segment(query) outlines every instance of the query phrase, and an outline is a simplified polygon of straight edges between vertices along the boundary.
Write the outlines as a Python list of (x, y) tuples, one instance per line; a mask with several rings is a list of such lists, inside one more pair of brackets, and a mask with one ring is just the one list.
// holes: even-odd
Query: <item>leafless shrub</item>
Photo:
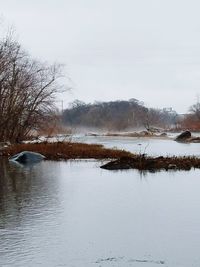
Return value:
[(22, 140), (28, 135), (31, 130), (39, 128), (49, 116), (55, 108), (54, 101), (56, 93), (62, 89), (59, 87), (57, 81), (61, 76), (61, 72), (62, 66), (57, 64), (51, 65), (34, 60), (26, 53), (18, 42), (11, 36), (7, 36), (6, 38), (0, 40), (0, 140), (5, 141), (9, 140), (15, 142)]

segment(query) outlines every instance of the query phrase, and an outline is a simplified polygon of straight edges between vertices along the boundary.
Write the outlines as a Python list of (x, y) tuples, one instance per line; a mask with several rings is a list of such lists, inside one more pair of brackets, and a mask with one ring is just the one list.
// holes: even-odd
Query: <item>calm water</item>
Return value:
[(181, 143), (173, 141), (173, 139), (162, 139), (164, 140), (153, 138), (155, 139), (149, 138), (143, 138), (125, 137), (127, 138), (121, 137), (105, 137), (101, 136), (97, 137), (88, 136), (80, 137), (75, 137), (74, 140), (75, 141), (90, 143), (98, 143), (110, 148), (117, 147), (115, 148), (124, 149), (130, 151), (134, 153), (145, 153), (151, 155), (193, 155), (200, 156), (200, 143)]
[[(0, 161), (0, 266), (7, 267), (35, 267), (39, 266), (50, 267), (93, 267), (107, 266), (124, 267), (128, 266), (139, 267), (152, 267), (156, 266), (173, 267), (200, 267), (200, 255), (199, 251), (200, 243), (200, 171), (180, 172), (165, 172), (141, 174), (135, 170), (112, 172), (100, 169), (101, 162), (91, 161), (57, 162), (42, 162), (34, 166), (26, 167), (11, 164), (6, 161)], [(171, 152), (175, 149), (171, 143)]]

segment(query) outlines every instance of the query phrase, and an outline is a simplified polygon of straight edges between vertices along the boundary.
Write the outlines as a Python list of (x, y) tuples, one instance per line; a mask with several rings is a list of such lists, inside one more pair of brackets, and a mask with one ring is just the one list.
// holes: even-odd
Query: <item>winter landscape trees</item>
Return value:
[(47, 117), (51, 114), (54, 109), (54, 99), (56, 94), (60, 90), (57, 81), (61, 75), (61, 65), (49, 65), (35, 60), (30, 57), (16, 40), (12, 36), (8, 35), (0, 40), (0, 141), (5, 141), (9, 140), (15, 142), (23, 139), (34, 129), (38, 129)]
[(121, 131), (130, 129), (145, 128), (148, 130), (153, 126), (157, 127), (168, 128), (176, 123), (176, 112), (172, 110), (158, 109), (148, 108), (144, 106), (143, 102), (136, 99), (131, 99), (127, 101), (122, 100), (107, 102), (96, 102), (93, 104), (87, 104), (80, 101), (76, 101), (72, 103), (71, 107), (65, 110), (63, 114), (63, 121), (67, 126), (74, 127), (86, 127), (103, 129), (108, 130), (114, 130)]

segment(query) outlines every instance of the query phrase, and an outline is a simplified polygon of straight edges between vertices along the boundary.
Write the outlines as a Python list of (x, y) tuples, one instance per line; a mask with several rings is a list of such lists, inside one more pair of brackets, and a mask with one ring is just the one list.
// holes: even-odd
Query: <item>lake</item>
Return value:
[[(51, 267), (92, 267), (109, 266), (124, 267), (128, 266), (139, 267), (152, 267), (156, 266), (173, 267), (200, 267), (199, 249), (200, 245), (200, 215), (199, 211), (200, 195), (200, 170), (172, 172), (140, 173), (136, 170), (120, 171), (109, 171), (100, 169), (101, 162), (95, 160), (59, 162), (45, 161), (35, 165), (24, 167), (1, 159), (0, 164), (0, 266), (7, 267), (34, 267), (38, 266)], [(198, 155), (200, 144), (181, 144), (168, 140), (154, 140), (141, 139), (117, 138), (113, 139), (89, 138), (85, 141), (103, 143), (109, 147), (116, 146), (133, 151), (134, 147), (141, 150), (149, 143), (146, 151), (150, 154), (193, 154)]]

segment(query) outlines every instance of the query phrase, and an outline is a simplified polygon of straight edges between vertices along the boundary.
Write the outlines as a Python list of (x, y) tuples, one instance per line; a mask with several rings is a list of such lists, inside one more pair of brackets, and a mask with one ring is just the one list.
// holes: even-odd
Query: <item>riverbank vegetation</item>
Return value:
[(101, 166), (101, 168), (111, 170), (136, 169), (142, 171), (153, 171), (151, 172), (162, 170), (189, 170), (192, 168), (200, 168), (200, 158), (196, 157), (187, 156), (175, 157), (162, 156), (158, 157), (151, 157), (144, 154), (133, 154), (127, 151), (115, 149), (108, 149), (101, 145), (97, 144), (85, 144), (81, 143), (61, 142), (55, 143), (21, 144), (12, 145), (8, 147), (1, 150), (1, 155), (8, 158), (14, 155), (23, 151), (30, 151), (39, 153), (45, 156), (46, 160), (61, 160), (80, 159), (84, 159), (111, 160), (111, 161)]
[(189, 113), (183, 117), (180, 123), (181, 128), (185, 130), (188, 129), (191, 131), (195, 132), (199, 132), (200, 130), (200, 103), (198, 99), (197, 102), (189, 108)]
[(95, 128), (110, 131), (122, 131), (131, 129), (144, 128), (147, 130), (151, 131), (152, 127), (151, 126), (163, 128), (169, 128), (176, 124), (177, 113), (171, 109), (158, 109), (148, 108), (144, 106), (144, 103), (136, 99), (131, 99), (127, 101), (123, 100), (107, 102), (96, 102), (92, 104), (87, 104), (83, 102), (77, 100), (73, 102), (69, 108), (64, 111), (62, 118), (63, 123), (68, 127), (77, 128)]
[(24, 139), (31, 133), (45, 127), (47, 122), (55, 118), (55, 107), (54, 102), (56, 95), (63, 89), (58, 84), (59, 77), (62, 77), (62, 66), (57, 64), (49, 65), (34, 59), (22, 48), (18, 41), (16, 41), (12, 34), (5, 37), (0, 39), (0, 141), (18, 142)]
[(4, 156), (9, 157), (23, 151), (30, 151), (39, 153), (45, 156), (49, 160), (54, 160), (83, 159), (114, 159), (124, 157), (128, 157), (133, 156), (133, 154), (124, 150), (112, 149), (105, 148), (103, 145), (95, 144), (74, 143), (70, 142), (64, 142), (48, 143), (44, 143), (34, 144), (18, 144), (12, 145), (6, 148), (2, 149), (1, 153), (3, 157)]
[(115, 133), (120, 132), (131, 132), (134, 130), (146, 130), (151, 134), (156, 132), (169, 131), (175, 132), (187, 130), (196, 132), (200, 131), (200, 103), (198, 100), (195, 104), (188, 108), (188, 113), (184, 114), (179, 114), (171, 108), (156, 109), (154, 108), (147, 108), (142, 101), (133, 98), (127, 101), (122, 100), (107, 102), (84, 103), (84, 102), (78, 100), (74, 101), (63, 113), (62, 118), (62, 123), (68, 127), (79, 129), (93, 129), (98, 131)]
[(101, 167), (101, 168), (109, 170), (113, 170), (132, 169), (136, 169), (142, 171), (149, 171), (153, 172), (161, 170), (190, 170), (193, 168), (200, 168), (200, 158), (196, 157), (185, 156), (183, 157), (162, 157), (164, 156), (156, 157), (150, 157), (143, 155), (135, 155), (137, 156), (129, 157), (123, 157), (119, 159), (109, 162), (102, 166)]

